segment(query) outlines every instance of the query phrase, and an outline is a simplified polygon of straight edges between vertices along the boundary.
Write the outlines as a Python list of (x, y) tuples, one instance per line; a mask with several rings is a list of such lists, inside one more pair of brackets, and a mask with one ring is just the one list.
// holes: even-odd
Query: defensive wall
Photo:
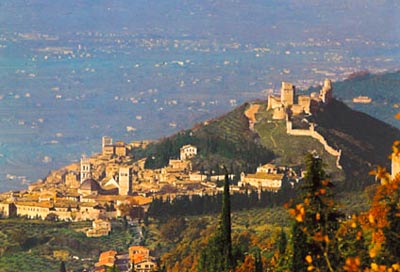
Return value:
[(325, 150), (325, 151), (334, 156), (337, 157), (336, 161), (336, 165), (338, 169), (342, 169), (342, 166), (340, 165), (341, 151), (342, 150), (337, 150), (330, 146), (322, 135), (316, 131), (315, 130), (315, 126), (312, 122), (309, 129), (293, 129), (293, 125), (291, 121), (287, 119), (286, 122), (287, 134), (297, 136), (308, 136), (313, 138), (319, 141), (323, 146)]

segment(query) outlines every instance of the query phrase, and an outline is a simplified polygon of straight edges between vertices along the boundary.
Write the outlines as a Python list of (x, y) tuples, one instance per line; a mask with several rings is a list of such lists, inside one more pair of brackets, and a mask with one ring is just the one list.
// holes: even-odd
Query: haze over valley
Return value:
[[(0, 6), (0, 191), (26, 187), (26, 183), (43, 177), (51, 170), (80, 159), (81, 155), (100, 151), (101, 136), (106, 135), (128, 142), (135, 140), (154, 139), (191, 127), (196, 123), (218, 116), (249, 100), (266, 99), (267, 95), (278, 91), (281, 81), (289, 81), (304, 90), (320, 84), (326, 77), (340, 82), (359, 70), (380, 73), (397, 71), (400, 67), (400, 4), (396, 1), (265, 1), (224, 0), (220, 1), (116, 1), (51, 1), (43, 0), (15, 1), (5, 0)], [(396, 91), (383, 89), (367, 94), (373, 99), (373, 104), (359, 105), (351, 103), (353, 97), (364, 93), (339, 92), (335, 96), (349, 103), (351, 107), (362, 110), (396, 126), (400, 126), (391, 116), (398, 111), (400, 100), (394, 102)], [(399, 74), (393, 74), (393, 80), (399, 81)], [(377, 111), (380, 107), (388, 110), (384, 113)]]

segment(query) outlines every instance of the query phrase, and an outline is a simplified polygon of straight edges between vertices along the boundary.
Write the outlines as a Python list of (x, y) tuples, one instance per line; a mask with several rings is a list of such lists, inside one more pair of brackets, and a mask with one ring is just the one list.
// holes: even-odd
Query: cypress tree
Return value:
[(215, 233), (210, 238), (206, 248), (204, 248), (200, 254), (199, 264), (197, 268), (199, 272), (226, 272), (233, 271), (234, 266), (234, 262), (232, 254), (231, 224), (230, 204), (229, 181), (228, 173), (225, 167), (225, 175), (224, 190), (222, 198), (222, 203), (221, 216), (220, 220), (219, 225)]
[(60, 272), (66, 272), (66, 268), (65, 263), (63, 260), (60, 265)]
[(313, 267), (325, 271), (333, 271), (335, 267), (339, 267), (343, 261), (338, 253), (338, 247), (335, 235), (339, 227), (339, 219), (343, 215), (336, 210), (332, 194), (330, 190), (333, 185), (327, 177), (323, 168), (323, 164), (320, 158), (309, 154), (306, 159), (306, 174), (303, 186), (301, 186), (303, 202), (298, 204), (291, 211), (296, 219), (293, 229), (293, 271), (304, 271), (309, 267)]
[(223, 252), (226, 257), (226, 261), (225, 268), (228, 270), (233, 267), (232, 249), (231, 230), (231, 209), (230, 198), (229, 185), (230, 185), (228, 173), (225, 167), (225, 175), (224, 190), (222, 202), (221, 225), (221, 232), (223, 239), (224, 244)]
[(263, 268), (262, 258), (261, 255), (260, 250), (258, 247), (256, 251), (255, 250), (254, 258), (255, 260), (254, 265), (255, 267), (254, 272), (263, 272), (264, 269)]

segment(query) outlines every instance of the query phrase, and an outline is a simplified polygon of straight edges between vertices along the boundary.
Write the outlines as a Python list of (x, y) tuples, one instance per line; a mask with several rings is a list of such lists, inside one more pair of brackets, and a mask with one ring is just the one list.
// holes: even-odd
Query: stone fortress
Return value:
[(289, 119), (294, 116), (298, 116), (302, 114), (310, 115), (314, 113), (319, 108), (321, 104), (328, 104), (332, 101), (333, 97), (333, 91), (331, 81), (328, 79), (326, 79), (321, 90), (319, 94), (313, 92), (310, 96), (306, 95), (296, 95), (296, 89), (294, 85), (290, 83), (286, 82), (282, 82), (281, 90), (280, 96), (276, 96), (272, 95), (268, 96), (268, 101), (267, 110), (273, 110), (272, 120), (280, 120)]
[(272, 112), (272, 120), (286, 120), (286, 130), (287, 134), (297, 136), (309, 136), (319, 141), (327, 152), (337, 158), (336, 165), (339, 169), (343, 169), (340, 164), (341, 150), (337, 150), (329, 145), (323, 136), (315, 130), (316, 124), (309, 121), (307, 118), (316, 112), (320, 107), (330, 104), (333, 98), (333, 90), (331, 80), (325, 79), (324, 83), (319, 93), (311, 93), (311, 95), (296, 95), (296, 89), (293, 84), (286, 82), (282, 82), (280, 93), (280, 96), (276, 96), (272, 95), (268, 96), (267, 110)]

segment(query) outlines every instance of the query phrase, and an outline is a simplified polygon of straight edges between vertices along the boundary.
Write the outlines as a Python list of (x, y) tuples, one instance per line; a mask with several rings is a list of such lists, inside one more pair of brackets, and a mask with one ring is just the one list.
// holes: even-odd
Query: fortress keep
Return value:
[(333, 92), (331, 80), (325, 79), (324, 83), (321, 89), (319, 95), (313, 92), (310, 96), (306, 95), (300, 95), (296, 96), (296, 90), (295, 86), (291, 83), (286, 82), (282, 82), (280, 93), (280, 97), (272, 95), (268, 96), (268, 101), (267, 110), (273, 110), (273, 114), (272, 119), (277, 120), (283, 120), (289, 117), (293, 116), (297, 116), (301, 114), (305, 114), (309, 115), (316, 111), (321, 104), (328, 104), (332, 101), (333, 97)]

